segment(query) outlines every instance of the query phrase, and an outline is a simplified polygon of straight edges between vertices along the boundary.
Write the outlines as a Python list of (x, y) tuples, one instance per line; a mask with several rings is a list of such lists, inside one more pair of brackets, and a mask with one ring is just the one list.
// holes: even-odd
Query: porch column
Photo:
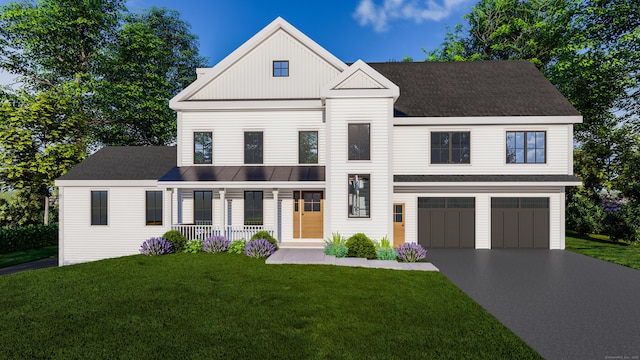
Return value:
[(275, 226), (274, 233), (274, 237), (278, 237), (277, 238), (279, 242), (280, 236), (280, 217), (279, 208), (278, 206), (279, 200), (278, 198), (279, 192), (277, 189), (273, 189), (272, 194), (273, 192), (274, 214), (274, 222)]
[(172, 225), (176, 223), (174, 219), (174, 210), (173, 205), (174, 207), (174, 202), (175, 188), (170, 188), (166, 190), (170, 191), (169, 192), (170, 200), (169, 206), (170, 204), (169, 213), (169, 217), (170, 221), (169, 226), (170, 224), (170, 230), (172, 227)]
[(220, 230), (221, 234), (225, 234), (225, 223), (226, 225), (225, 218), (226, 218), (225, 213), (225, 191), (226, 190), (223, 189), (219, 190), (220, 204), (220, 209), (219, 207), (220, 215)]

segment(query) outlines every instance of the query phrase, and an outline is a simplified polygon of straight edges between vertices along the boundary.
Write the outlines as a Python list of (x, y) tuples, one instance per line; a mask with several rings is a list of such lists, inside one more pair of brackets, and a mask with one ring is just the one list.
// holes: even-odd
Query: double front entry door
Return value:
[(323, 239), (323, 191), (294, 191), (293, 231), (294, 231), (293, 237), (297, 239)]

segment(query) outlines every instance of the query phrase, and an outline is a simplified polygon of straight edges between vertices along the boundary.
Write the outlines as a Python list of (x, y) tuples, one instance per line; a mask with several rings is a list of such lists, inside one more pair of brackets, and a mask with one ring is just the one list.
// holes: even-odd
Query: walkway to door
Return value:
[(456, 285), (547, 359), (640, 359), (640, 271), (571, 252), (560, 250), (500, 250), (432, 249), (427, 254), (427, 261), (431, 262)]

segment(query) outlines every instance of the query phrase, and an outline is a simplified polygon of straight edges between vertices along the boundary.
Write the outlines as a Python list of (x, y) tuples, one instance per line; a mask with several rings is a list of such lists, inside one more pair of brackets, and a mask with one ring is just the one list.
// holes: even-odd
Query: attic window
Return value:
[(273, 77), (288, 77), (289, 75), (289, 61), (273, 61)]

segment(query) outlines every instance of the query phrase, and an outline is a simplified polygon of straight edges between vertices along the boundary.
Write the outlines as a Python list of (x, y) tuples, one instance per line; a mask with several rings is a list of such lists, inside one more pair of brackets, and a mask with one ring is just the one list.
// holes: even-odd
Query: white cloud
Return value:
[(371, 25), (376, 32), (383, 32), (389, 30), (389, 22), (395, 20), (412, 20), (418, 23), (427, 20), (438, 21), (449, 16), (451, 12), (470, 0), (383, 0), (383, 3), (379, 5), (373, 0), (361, 0), (353, 15), (357, 19), (361, 26)]

